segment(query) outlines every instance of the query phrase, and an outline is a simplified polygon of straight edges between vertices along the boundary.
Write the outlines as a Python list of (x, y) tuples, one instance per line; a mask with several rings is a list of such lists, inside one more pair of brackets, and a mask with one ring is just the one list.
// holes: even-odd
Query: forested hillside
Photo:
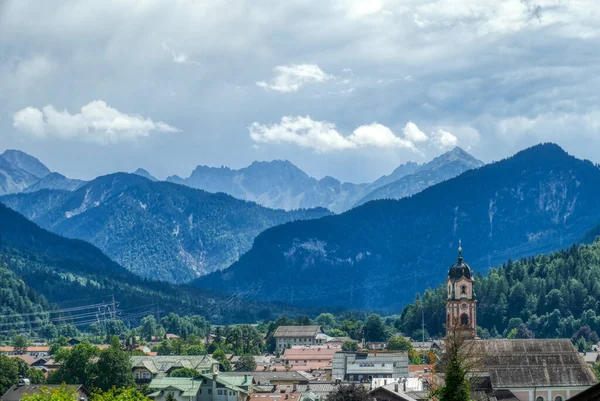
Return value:
[[(251, 294), (257, 288), (245, 288), (243, 293), (230, 295), (214, 295), (198, 289), (141, 279), (114, 262), (92, 245), (83, 241), (68, 239), (42, 229), (16, 212), (0, 204), (0, 265), (4, 269), (0, 290), (0, 299), (6, 299), (7, 313), (23, 312), (46, 307), (45, 301), (36, 294), (41, 294), (50, 302), (58, 304), (76, 299), (79, 305), (85, 305), (114, 296), (123, 311), (129, 311), (153, 313), (158, 306), (162, 312), (176, 311), (183, 314), (201, 314), (215, 322), (222, 321), (250, 322), (287, 313), (301, 313), (301, 310), (279, 305), (266, 305), (242, 300), (242, 294)], [(20, 277), (27, 286), (8, 273), (6, 268)]]
[(294, 220), (315, 218), (331, 214), (327, 209), (294, 210), (289, 212), (265, 208), (255, 203), (239, 200), (222, 193), (214, 194), (180, 185), (164, 182), (154, 182), (136, 174), (118, 173), (97, 178), (74, 192), (53, 190), (48, 190), (5, 196), (0, 201), (46, 229), (70, 238), (82, 239), (98, 247), (114, 260), (132, 272), (142, 277), (177, 283), (189, 281), (203, 274), (226, 268), (251, 247), (254, 239), (259, 233), (270, 227)]
[[(487, 275), (478, 274), (475, 279), (475, 292), (477, 301), (477, 324), (483, 329), (479, 331), (480, 336), (499, 335), (509, 335), (512, 330), (517, 329), (519, 334), (512, 333), (517, 336), (532, 335), (539, 337), (559, 338), (570, 337), (583, 326), (589, 326), (595, 333), (600, 333), (600, 317), (597, 313), (600, 309), (600, 238), (592, 244), (575, 246), (546, 255), (542, 255), (509, 262), (491, 270)], [(443, 285), (433, 290), (428, 290), (412, 304), (405, 308), (401, 317), (399, 328), (408, 334), (421, 328), (421, 309), (424, 315), (426, 328), (430, 334), (444, 333), (446, 291)], [(468, 264), (468, 253), (465, 258)]]
[[(575, 243), (592, 227), (600, 222), (600, 168), (588, 161), (576, 159), (554, 144), (542, 144), (520, 152), (513, 157), (466, 172), (457, 177), (431, 187), (409, 198), (398, 200), (382, 200), (370, 202), (343, 214), (314, 220), (290, 223), (267, 230), (256, 239), (252, 249), (226, 271), (200, 278), (197, 282), (199, 286), (227, 291), (233, 289), (263, 283), (260, 299), (279, 300), (307, 305), (341, 305), (360, 308), (378, 308), (390, 313), (401, 308), (413, 299), (414, 294), (445, 281), (448, 265), (454, 260), (459, 238), (463, 241), (475, 271), (486, 273), (489, 267), (507, 260), (553, 251)], [(280, 277), (285, 277), (287, 285), (280, 283)]]

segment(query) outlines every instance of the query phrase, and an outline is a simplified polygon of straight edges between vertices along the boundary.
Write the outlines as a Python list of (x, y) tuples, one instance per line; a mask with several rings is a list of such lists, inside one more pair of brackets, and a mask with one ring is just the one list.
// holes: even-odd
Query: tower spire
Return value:
[(462, 248), (462, 241), (463, 240), (459, 239), (458, 256), (458, 261), (461, 262), (463, 261)]

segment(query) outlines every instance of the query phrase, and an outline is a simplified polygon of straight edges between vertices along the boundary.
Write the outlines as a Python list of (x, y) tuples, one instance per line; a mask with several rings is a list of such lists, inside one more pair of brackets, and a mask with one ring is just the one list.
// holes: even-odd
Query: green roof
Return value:
[[(216, 382), (229, 389), (241, 393), (248, 394), (251, 392), (248, 390), (238, 386), (252, 386), (252, 380), (251, 376), (230, 376), (223, 373), (220, 373), (217, 378)], [(202, 374), (201, 376), (211, 380), (213, 380), (213, 376), (209, 374)]]

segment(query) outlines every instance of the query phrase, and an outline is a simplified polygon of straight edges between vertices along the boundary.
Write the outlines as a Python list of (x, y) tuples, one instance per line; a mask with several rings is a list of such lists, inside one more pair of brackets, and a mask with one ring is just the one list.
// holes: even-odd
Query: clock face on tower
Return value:
[(459, 306), (461, 306), (461, 309), (466, 310), (468, 307), (469, 306), (465, 303), (463, 303)]

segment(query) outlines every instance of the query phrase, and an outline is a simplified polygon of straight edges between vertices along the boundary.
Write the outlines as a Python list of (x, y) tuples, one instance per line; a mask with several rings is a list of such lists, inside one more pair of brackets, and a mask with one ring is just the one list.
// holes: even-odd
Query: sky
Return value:
[(487, 163), (541, 142), (556, 142), (575, 156), (600, 162), (600, 9), (594, 0), (336, 0), (236, 1), (222, 0), (58, 0), (54, 1), (0, 0), (0, 149), (17, 148), (36, 156), (53, 170), (74, 178), (88, 179), (116, 171), (132, 171), (141, 166), (160, 178), (175, 174), (186, 177), (196, 165), (243, 167), (255, 160), (287, 159), (317, 179), (327, 175), (351, 182), (371, 181), (407, 161), (424, 162), (458, 145)]

